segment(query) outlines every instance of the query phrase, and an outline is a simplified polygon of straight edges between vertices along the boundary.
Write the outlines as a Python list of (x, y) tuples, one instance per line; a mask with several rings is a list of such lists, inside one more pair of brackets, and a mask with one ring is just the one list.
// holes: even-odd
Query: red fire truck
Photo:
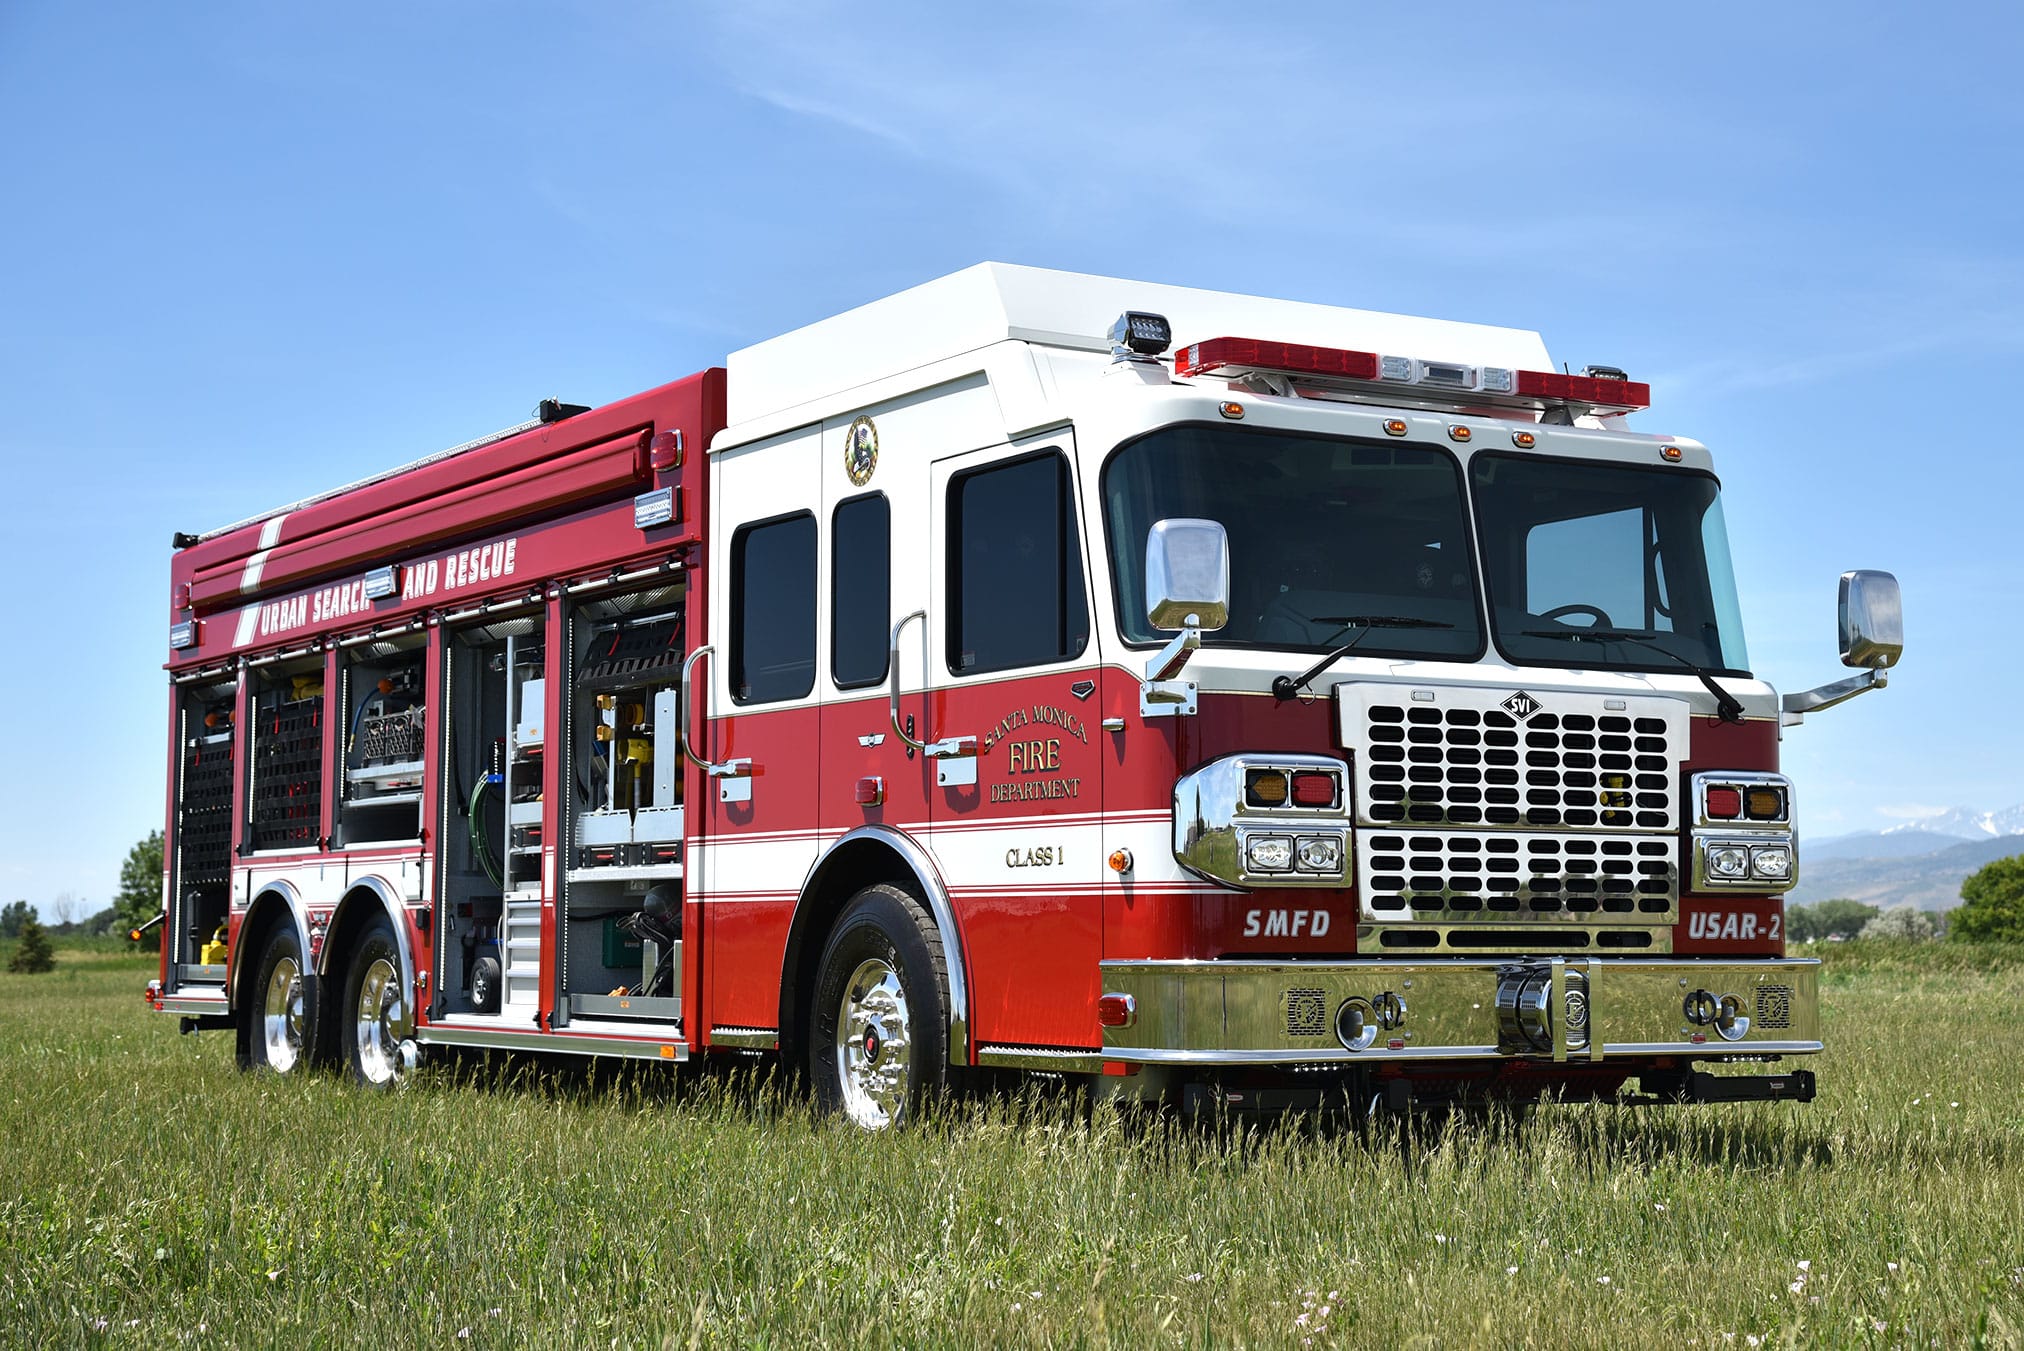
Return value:
[(1726, 1070), (1820, 1051), (1816, 964), (1786, 957), (1782, 895), (1796, 880), (1794, 789), (1778, 772), (1781, 728), (1883, 682), (1902, 645), (1896, 581), (1873, 571), (1841, 578), (1841, 682), (1783, 698), (1750, 672), (1711, 457), (1699, 442), (1624, 429), (1649, 392), (1616, 369), (1556, 370), (1536, 333), (986, 263), (734, 353), (719, 367), (596, 409), (545, 401), (535, 420), (237, 525), (174, 540), (164, 924), (152, 1007), (235, 1037), (242, 1064), (285, 1074), (327, 1060), (369, 1084), (394, 1083), (434, 1046), (508, 1048), (681, 1061), (700, 1054), (776, 1055), (829, 1106), (878, 1128), (980, 1067), (1083, 1076), (1100, 1092), (1270, 1107), (1332, 1095), (1396, 1106), (1558, 1094), (1676, 1102), (1811, 1097), (1810, 1073)]

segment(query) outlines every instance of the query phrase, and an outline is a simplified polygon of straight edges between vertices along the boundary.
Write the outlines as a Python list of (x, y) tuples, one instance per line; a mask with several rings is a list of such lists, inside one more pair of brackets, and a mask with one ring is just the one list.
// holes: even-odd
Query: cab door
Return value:
[(702, 949), (704, 1026), (737, 1029), (744, 1034), (775, 1029), (779, 1006), (779, 982), (788, 928), (801, 886), (817, 856), (820, 689), (819, 579), (823, 529), (819, 425), (715, 455), (711, 534), (709, 628), (714, 652), (707, 665), (707, 711), (684, 709), (704, 739), (698, 749), (719, 771), (702, 777), (694, 887), (706, 910)]
[(1077, 510), (1077, 469), (1072, 435), (1066, 429), (1026, 441), (939, 459), (931, 477), (934, 549), (927, 662), (930, 835), (965, 938), (975, 1039), (980, 1043), (1088, 1047), (1101, 1044), (1095, 1017), (1102, 938), (1101, 768), (1097, 646), (1090, 615), (1089, 551)]

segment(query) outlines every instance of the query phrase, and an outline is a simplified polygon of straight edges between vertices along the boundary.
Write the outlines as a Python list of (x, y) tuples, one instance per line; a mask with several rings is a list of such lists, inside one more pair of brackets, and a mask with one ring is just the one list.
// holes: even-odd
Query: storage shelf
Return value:
[(600, 881), (680, 879), (685, 871), (681, 863), (577, 868), (565, 870), (565, 880), (571, 884)]
[(343, 804), (346, 809), (369, 807), (400, 806), (412, 806), (419, 803), (423, 796), (420, 788), (410, 791), (405, 791), (349, 798)]

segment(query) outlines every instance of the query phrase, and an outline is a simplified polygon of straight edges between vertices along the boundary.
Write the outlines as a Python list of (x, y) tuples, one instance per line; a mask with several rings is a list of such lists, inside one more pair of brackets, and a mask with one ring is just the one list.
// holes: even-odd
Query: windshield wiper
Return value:
[(1716, 697), (1718, 717), (1724, 722), (1739, 723), (1743, 720), (1743, 707), (1735, 697), (1716, 681), (1709, 670), (1651, 640), (1654, 635), (1645, 635), (1612, 628), (1537, 630), (1521, 630), (1521, 636), (1577, 642), (1586, 641), (1623, 643), (1656, 653), (1669, 659), (1695, 676)]
[(1348, 642), (1330, 652), (1298, 677), (1279, 675), (1272, 681), (1272, 692), (1276, 700), (1282, 702), (1292, 699), (1317, 676), (1334, 662), (1351, 651), (1370, 633), (1380, 628), (1405, 629), (1453, 629), (1453, 625), (1445, 622), (1412, 617), (1394, 616), (1315, 616), (1308, 621), (1333, 623), (1339, 626), (1331, 640), (1345, 629), (1354, 627), (1361, 630)]

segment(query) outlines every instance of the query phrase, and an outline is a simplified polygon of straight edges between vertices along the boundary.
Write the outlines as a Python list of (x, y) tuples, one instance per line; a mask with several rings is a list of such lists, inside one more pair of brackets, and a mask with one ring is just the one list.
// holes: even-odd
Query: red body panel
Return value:
[(175, 580), (189, 587), (189, 598), (200, 616), (241, 599), (248, 561), (267, 550), (256, 584), (260, 594), (392, 560), (375, 555), (408, 554), (427, 546), (489, 530), (503, 522), (535, 522), (597, 497), (649, 487), (648, 441), (657, 429), (682, 429), (690, 465), (700, 464), (709, 439), (724, 425), (724, 371), (714, 368), (691, 377), (290, 512), (271, 541), (263, 543), (264, 524), (252, 524), (184, 550), (176, 558)]

